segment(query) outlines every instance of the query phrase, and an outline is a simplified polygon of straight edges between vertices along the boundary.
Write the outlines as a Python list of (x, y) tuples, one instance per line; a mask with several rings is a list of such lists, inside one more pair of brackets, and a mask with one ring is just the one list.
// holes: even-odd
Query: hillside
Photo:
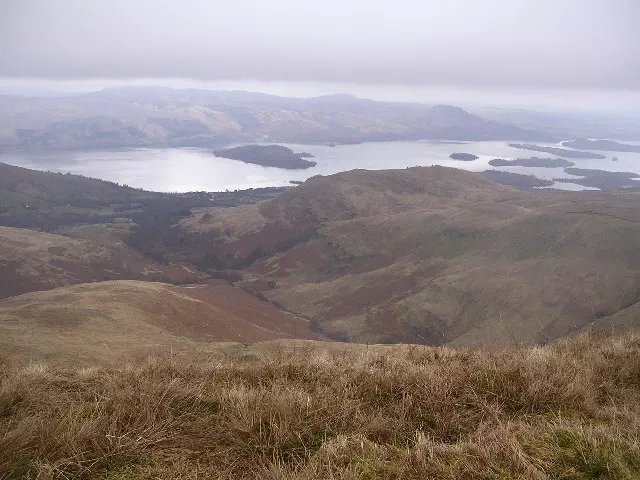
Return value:
[(194, 282), (202, 278), (202, 274), (178, 265), (167, 266), (156, 263), (122, 244), (104, 244), (30, 230), (5, 227), (0, 228), (0, 299), (24, 293), (79, 283), (119, 279), (132, 279), (152, 281), (183, 282)]
[(640, 196), (630, 193), (523, 193), (495, 183), (476, 174), (440, 167), (389, 171), (353, 171), (325, 177), (315, 177), (273, 199), (258, 204), (227, 209), (203, 209), (180, 221), (166, 238), (169, 259), (192, 262), (208, 269), (238, 268), (243, 274), (242, 286), (312, 320), (315, 327), (334, 338), (362, 342), (395, 342), (467, 345), (551, 341), (631, 306), (640, 299), (640, 256), (634, 239), (640, 238)]
[(110, 182), (83, 176), (39, 171), (0, 163), (0, 225), (54, 230), (58, 225), (70, 225), (80, 223), (99, 223), (109, 221), (115, 217), (129, 216), (134, 212), (138, 212), (144, 202), (161, 198), (162, 194), (147, 192)]
[(310, 333), (307, 322), (285, 313), (275, 307), (221, 281), (213, 281), (206, 285), (178, 287), (159, 283), (136, 281), (109, 281), (57, 288), (49, 291), (31, 293), (0, 300), (0, 354), (5, 354), (14, 361), (27, 363), (43, 359), (59, 361), (76, 365), (92, 365), (120, 360), (142, 359), (151, 354), (172, 352), (189, 356), (206, 355), (221, 351), (233, 351), (234, 345), (219, 345), (214, 342), (240, 342), (249, 343), (284, 338), (323, 339), (321, 335)]
[(210, 147), (236, 142), (343, 143), (426, 138), (471, 140), (489, 139), (550, 141), (548, 135), (501, 124), (472, 115), (457, 107), (378, 102), (360, 99), (349, 95), (332, 95), (307, 99), (278, 97), (255, 93), (199, 90), (176, 90), (165, 88), (109, 88), (99, 92), (55, 98), (33, 98), (0, 96), (0, 148), (96, 148), (132, 146), (175, 146)]
[(111, 182), (79, 175), (40, 171), (0, 163), (0, 225), (23, 228), (32, 228), (53, 232), (62, 227), (92, 224), (104, 224), (116, 222), (136, 222), (135, 228), (145, 230), (156, 228), (152, 223), (170, 222), (190, 213), (189, 209), (206, 206), (231, 206), (253, 203), (276, 195), (282, 188), (275, 187), (212, 193), (198, 192), (175, 194), (146, 191)]
[(285, 480), (341, 479), (346, 480), (502, 479), (509, 480), (577, 479), (634, 480), (640, 477), (640, 383), (640, 338), (634, 334), (614, 338), (590, 333), (551, 346), (519, 349), (457, 350), (416, 346), (346, 347), (337, 350), (321, 344), (271, 344), (194, 362), (165, 357), (132, 365), (117, 363), (105, 367), (79, 368), (37, 363), (23, 367), (0, 361), (0, 478), (30, 478), (179, 479), (195, 478)]
[[(76, 175), (39, 171), (0, 163), (0, 190), (13, 193), (27, 204), (31, 204), (33, 209), (42, 204), (68, 205), (74, 207), (103, 206), (118, 203), (122, 204), (138, 202), (147, 198), (162, 196), (159, 194), (145, 191), (103, 180)], [(6, 207), (7, 198), (3, 198), (3, 207)], [(8, 192), (3, 194), (8, 197)]]

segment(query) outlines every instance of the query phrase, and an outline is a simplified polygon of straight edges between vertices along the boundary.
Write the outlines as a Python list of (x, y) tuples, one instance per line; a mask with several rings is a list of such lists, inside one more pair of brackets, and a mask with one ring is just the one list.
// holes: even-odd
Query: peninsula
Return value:
[(517, 144), (513, 143), (508, 145), (513, 148), (532, 151), (541, 152), (568, 158), (604, 159), (606, 156), (601, 154), (583, 151), (577, 151), (554, 147), (541, 146), (529, 144)]

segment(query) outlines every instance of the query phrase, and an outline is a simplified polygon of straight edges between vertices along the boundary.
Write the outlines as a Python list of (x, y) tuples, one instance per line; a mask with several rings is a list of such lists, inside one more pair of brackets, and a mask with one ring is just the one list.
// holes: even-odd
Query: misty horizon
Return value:
[(280, 0), (266, 3), (249, 0), (232, 3), (193, 1), (84, 2), (65, 0), (56, 2), (8, 0), (0, 17), (0, 91), (87, 92), (118, 85), (159, 85), (171, 87), (253, 91), (287, 97), (309, 97), (344, 92), (375, 100), (449, 104), (482, 107), (528, 108), (537, 110), (631, 112), (640, 109), (640, 34), (633, 21), (640, 17), (640, 5), (632, 0), (508, 2), (494, 0), (481, 4), (457, 0), (446, 4), (405, 0), (391, 4), (357, 0), (350, 2), (296, 3)]
[(90, 79), (84, 80), (20, 79), (0, 78), (0, 95), (8, 95), (30, 97), (50, 97), (91, 93), (113, 88), (133, 87), (144, 88), (169, 88), (177, 90), (233, 91), (259, 93), (288, 98), (310, 98), (328, 95), (349, 94), (358, 98), (377, 101), (428, 104), (448, 104), (469, 108), (496, 108), (545, 112), (637, 115), (640, 108), (640, 92), (628, 91), (580, 90), (519, 90), (510, 91), (462, 89), (443, 86), (368, 85), (340, 83), (300, 82), (263, 82), (246, 80), (218, 82), (205, 82), (188, 79), (124, 79), (118, 80)]

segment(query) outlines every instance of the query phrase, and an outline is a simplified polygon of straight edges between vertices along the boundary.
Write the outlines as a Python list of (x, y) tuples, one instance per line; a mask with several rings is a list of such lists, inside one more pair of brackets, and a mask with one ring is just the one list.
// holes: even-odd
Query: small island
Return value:
[(512, 144), (514, 143), (508, 145), (513, 148), (546, 153), (561, 157), (572, 158), (595, 159), (603, 159), (607, 157), (604, 155), (590, 152), (569, 150), (555, 147), (551, 147), (526, 144)]
[(450, 154), (450, 158), (461, 161), (470, 161), (477, 160), (479, 157), (475, 155), (466, 153), (454, 153)]
[(516, 166), (527, 167), (550, 168), (573, 167), (575, 163), (564, 159), (546, 158), (530, 157), (532, 158), (518, 158), (514, 160), (494, 159), (488, 162), (492, 166)]
[(594, 169), (574, 168), (565, 168), (564, 172), (573, 175), (582, 176), (586, 176), (603, 175), (621, 178), (640, 178), (640, 174), (635, 173), (631, 172), (623, 172), (603, 170)]
[(639, 174), (628, 172), (615, 172), (593, 169), (569, 168), (564, 168), (565, 173), (578, 176), (582, 176), (584, 178), (556, 178), (555, 181), (562, 183), (571, 183), (581, 185), (587, 187), (597, 188), (601, 190), (614, 190), (619, 188), (640, 187)]
[(316, 166), (317, 162), (306, 160), (302, 157), (313, 157), (308, 153), (295, 153), (290, 149), (286, 147), (277, 145), (247, 145), (243, 146), (214, 151), (214, 156), (232, 159), (264, 166), (288, 169), (304, 169)]
[(583, 150), (597, 150), (604, 151), (627, 152), (640, 153), (640, 145), (625, 144), (611, 140), (599, 140), (577, 139), (576, 140), (566, 141), (562, 143), (563, 146)]

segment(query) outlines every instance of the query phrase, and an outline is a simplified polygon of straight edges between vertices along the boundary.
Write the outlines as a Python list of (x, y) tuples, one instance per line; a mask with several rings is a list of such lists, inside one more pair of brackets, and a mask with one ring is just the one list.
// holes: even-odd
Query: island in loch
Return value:
[(264, 166), (291, 169), (306, 169), (317, 165), (316, 162), (304, 159), (313, 156), (307, 152), (295, 153), (289, 148), (277, 145), (256, 145), (254, 144), (218, 150), (214, 152), (215, 156), (231, 159)]
[(470, 161), (477, 160), (479, 157), (475, 155), (467, 153), (454, 153), (450, 154), (450, 158), (461, 161)]
[(570, 158), (601, 159), (607, 158), (606, 156), (601, 154), (584, 151), (578, 151), (554, 147), (543, 146), (528, 144), (522, 144), (510, 143), (509, 147), (525, 150), (547, 153), (561, 157)]
[(496, 159), (489, 161), (490, 166), (516, 166), (527, 167), (550, 168), (571, 167), (575, 165), (575, 163), (564, 159), (556, 158), (544, 158), (532, 157), (530, 158), (518, 158), (514, 160)]

